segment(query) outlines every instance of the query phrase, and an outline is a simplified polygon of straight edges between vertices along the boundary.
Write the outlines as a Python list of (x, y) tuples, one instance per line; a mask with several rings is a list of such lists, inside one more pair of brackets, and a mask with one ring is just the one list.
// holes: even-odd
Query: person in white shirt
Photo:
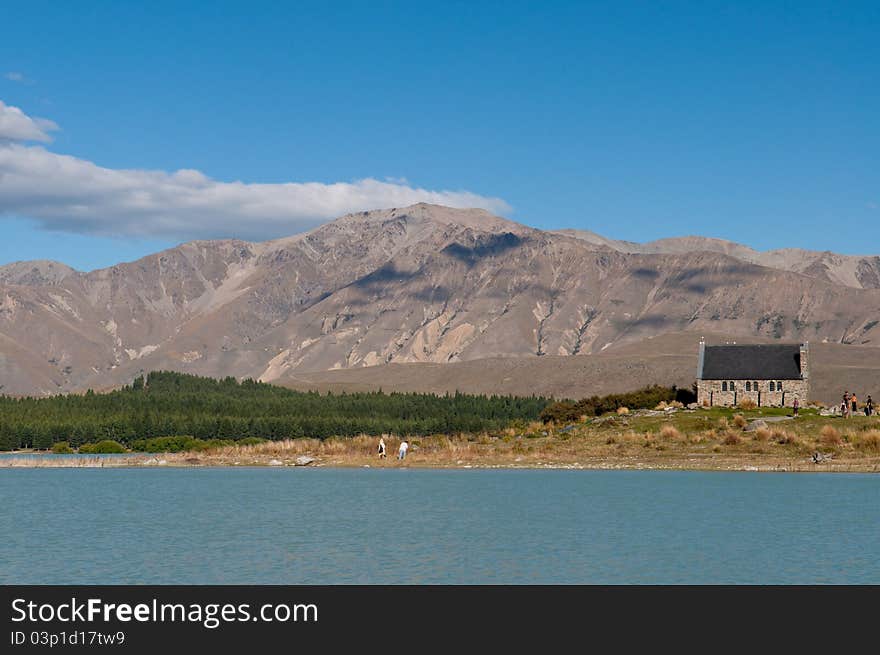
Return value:
[(403, 440), (400, 445), (398, 455), (398, 460), (404, 460), (409, 447), (408, 441)]

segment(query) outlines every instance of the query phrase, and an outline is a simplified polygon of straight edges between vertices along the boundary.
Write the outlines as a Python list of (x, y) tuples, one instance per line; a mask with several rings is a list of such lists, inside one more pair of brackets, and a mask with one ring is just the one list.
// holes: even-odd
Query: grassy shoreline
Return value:
[[(797, 420), (788, 416), (786, 410), (766, 408), (744, 411), (721, 408), (705, 410), (648, 410), (603, 416), (566, 425), (529, 423), (490, 433), (412, 437), (410, 452), (403, 463), (395, 459), (400, 438), (385, 434), (388, 458), (380, 461), (376, 452), (379, 437), (363, 436), (318, 440), (307, 438), (228, 446), (203, 451), (160, 454), (135, 454), (123, 458), (75, 457), (0, 457), (0, 468), (23, 467), (200, 467), (241, 466), (294, 467), (298, 457), (313, 458), (312, 467), (429, 468), (520, 468), (524, 469), (679, 470), (837, 472), (880, 472), (880, 418), (859, 416), (848, 419), (820, 416), (818, 410), (804, 410)], [(816, 451), (825, 459), (818, 464), (812, 460)], [(755, 428), (755, 420), (767, 422)]]

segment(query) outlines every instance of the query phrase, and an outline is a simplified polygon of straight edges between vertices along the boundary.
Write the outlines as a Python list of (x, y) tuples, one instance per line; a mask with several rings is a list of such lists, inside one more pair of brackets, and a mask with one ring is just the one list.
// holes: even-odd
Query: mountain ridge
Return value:
[[(219, 377), (229, 375), (280, 382), (299, 373), (399, 363), (447, 363), (503, 357), (585, 356), (666, 333), (703, 331), (743, 337), (877, 344), (880, 336), (875, 318), (880, 312), (880, 259), (807, 252), (801, 255), (760, 253), (756, 262), (747, 246), (699, 237), (633, 244), (564, 231), (544, 231), (497, 217), (483, 210), (462, 210), (423, 204), (350, 214), (305, 233), (260, 243), (237, 240), (194, 241), (130, 262), (82, 273), (56, 262), (17, 263), (0, 267), (0, 393), (55, 393), (121, 385), (142, 371), (163, 368)], [(717, 250), (694, 248), (704, 242)]]

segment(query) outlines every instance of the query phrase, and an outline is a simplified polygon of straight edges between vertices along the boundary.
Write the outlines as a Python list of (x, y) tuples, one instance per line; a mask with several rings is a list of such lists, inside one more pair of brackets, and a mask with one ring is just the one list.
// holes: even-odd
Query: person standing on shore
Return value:
[(853, 393), (851, 397), (851, 414), (854, 415), (857, 411), (857, 398), (855, 393)]
[(404, 439), (401, 443), (399, 447), (398, 456), (398, 460), (402, 461), (405, 459), (409, 446), (408, 442)]
[(868, 395), (867, 398), (866, 403), (864, 407), (865, 415), (870, 417), (873, 413), (874, 408), (873, 407), (873, 401), (871, 395)]
[(795, 418), (798, 417), (799, 409), (799, 401), (797, 397), (795, 397), (793, 403), (793, 415)]
[(844, 391), (841, 408), (841, 413), (844, 418), (849, 418), (849, 399), (850, 395), (848, 391)]
[(386, 459), (386, 445), (383, 437), (380, 437), (378, 448), (378, 455), (380, 459)]

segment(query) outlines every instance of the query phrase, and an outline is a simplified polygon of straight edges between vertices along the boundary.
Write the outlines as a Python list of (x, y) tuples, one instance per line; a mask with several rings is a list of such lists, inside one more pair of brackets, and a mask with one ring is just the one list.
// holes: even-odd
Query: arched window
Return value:
[(783, 389), (783, 384), (781, 381), (777, 381), (777, 389), (778, 391), (782, 391)]
[(734, 391), (735, 389), (735, 385), (734, 381), (730, 381), (729, 386), (730, 391)]
[(774, 392), (775, 390), (775, 384), (772, 380), (769, 384), (769, 390), (770, 392)]
[(751, 391), (751, 382), (747, 381), (746, 384), (745, 390), (748, 392)]
[(753, 384), (753, 390), (757, 392), (759, 390), (759, 386), (757, 381), (754, 381)]
[(726, 392), (728, 390), (728, 386), (727, 381), (723, 381), (722, 384), (721, 390)]

